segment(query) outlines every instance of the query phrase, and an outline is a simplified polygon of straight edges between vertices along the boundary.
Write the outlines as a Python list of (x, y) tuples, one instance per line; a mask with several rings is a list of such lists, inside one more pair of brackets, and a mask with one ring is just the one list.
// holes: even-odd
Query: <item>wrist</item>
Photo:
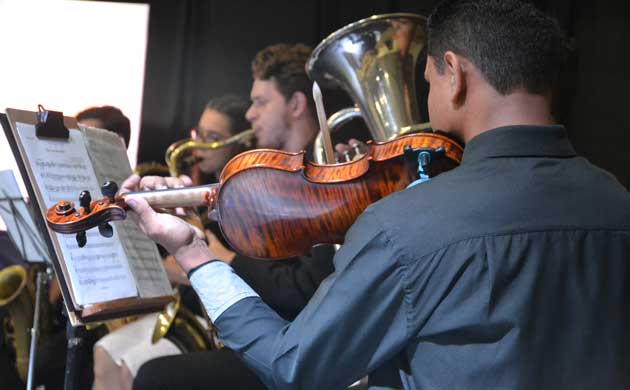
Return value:
[(216, 256), (213, 255), (204, 241), (198, 238), (194, 238), (190, 243), (177, 249), (172, 255), (185, 273), (187, 274), (191, 269), (196, 267), (201, 264), (206, 262), (210, 259), (212, 259)]

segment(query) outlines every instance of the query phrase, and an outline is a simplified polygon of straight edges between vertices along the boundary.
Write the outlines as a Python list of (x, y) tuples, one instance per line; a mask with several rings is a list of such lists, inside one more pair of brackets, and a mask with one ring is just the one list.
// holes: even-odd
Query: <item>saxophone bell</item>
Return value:
[[(39, 265), (29, 265), (28, 270), (19, 265), (12, 265), (0, 270), (0, 307), (4, 307), (9, 315), (3, 319), (2, 324), (5, 340), (15, 355), (15, 367), (19, 377), (26, 383), (30, 353), (30, 336), (29, 331), (33, 324), (36, 294), (36, 277), (39, 269)], [(38, 344), (44, 342), (50, 334), (52, 325), (50, 306), (42, 299), (43, 304), (40, 308), (40, 318)]]

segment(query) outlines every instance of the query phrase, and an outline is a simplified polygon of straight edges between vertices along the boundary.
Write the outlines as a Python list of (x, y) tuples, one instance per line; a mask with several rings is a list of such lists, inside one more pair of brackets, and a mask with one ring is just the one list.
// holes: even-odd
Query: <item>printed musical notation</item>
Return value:
[[(76, 304), (83, 305), (139, 295), (133, 275), (127, 263), (124, 249), (114, 228), (114, 236), (110, 238), (101, 237), (96, 231), (88, 232), (87, 246), (79, 248), (73, 235), (56, 234), (56, 239), (60, 246), (67, 275), (69, 279)], [(17, 129), (27, 156), (31, 158), (31, 168), (46, 208), (53, 206), (59, 200), (77, 201), (79, 193), (88, 189), (95, 199), (101, 196), (99, 185), (80, 131), (75, 129), (70, 129), (69, 140), (36, 139), (35, 134), (35, 125), (17, 123)]]
[[(164, 268), (155, 243), (148, 238), (137, 226), (133, 221), (125, 220), (113, 224), (117, 230), (128, 259), (129, 266), (134, 276), (140, 297), (152, 297), (168, 295), (172, 294), (171, 286)], [(116, 134), (105, 130), (90, 128), (84, 128), (85, 140), (88, 147), (96, 175), (100, 182), (113, 181), (120, 184), (131, 174), (131, 170), (126, 153), (123, 140)]]
[(172, 290), (165, 271), (155, 243), (148, 239), (144, 233), (140, 230), (134, 222), (130, 221), (124, 221), (118, 224), (119, 234), (127, 237), (128, 239), (122, 242), (130, 260), (129, 264), (137, 282), (138, 287), (141, 296), (162, 296), (171, 294)]
[[(71, 170), (88, 171), (88, 165), (80, 161), (68, 162), (62, 161), (60, 162), (43, 160), (38, 157), (35, 161), (36, 166), (41, 169), (50, 169)], [(48, 172), (52, 175), (53, 173)]]

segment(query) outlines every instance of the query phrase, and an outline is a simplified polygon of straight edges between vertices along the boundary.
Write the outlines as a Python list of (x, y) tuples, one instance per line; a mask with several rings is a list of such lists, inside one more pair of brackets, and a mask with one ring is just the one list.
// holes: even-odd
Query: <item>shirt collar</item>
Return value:
[(568, 138), (565, 128), (560, 125), (539, 126), (517, 125), (496, 128), (477, 135), (466, 144), (462, 160), (462, 164), (478, 161), (486, 158), (505, 157), (572, 157), (577, 155)]

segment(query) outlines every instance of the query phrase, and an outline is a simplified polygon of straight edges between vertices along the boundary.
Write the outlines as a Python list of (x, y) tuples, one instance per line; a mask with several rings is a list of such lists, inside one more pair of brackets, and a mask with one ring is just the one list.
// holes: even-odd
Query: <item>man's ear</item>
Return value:
[(308, 109), (308, 104), (306, 95), (299, 91), (293, 93), (291, 98), (288, 102), (288, 106), (290, 110), (292, 117), (296, 118), (302, 116)]
[(466, 94), (467, 84), (466, 74), (463, 69), (460, 57), (451, 51), (446, 51), (444, 55), (444, 66), (447, 79), (448, 77), (449, 89), (449, 94), (450, 100), (454, 107), (458, 107), (464, 102)]

